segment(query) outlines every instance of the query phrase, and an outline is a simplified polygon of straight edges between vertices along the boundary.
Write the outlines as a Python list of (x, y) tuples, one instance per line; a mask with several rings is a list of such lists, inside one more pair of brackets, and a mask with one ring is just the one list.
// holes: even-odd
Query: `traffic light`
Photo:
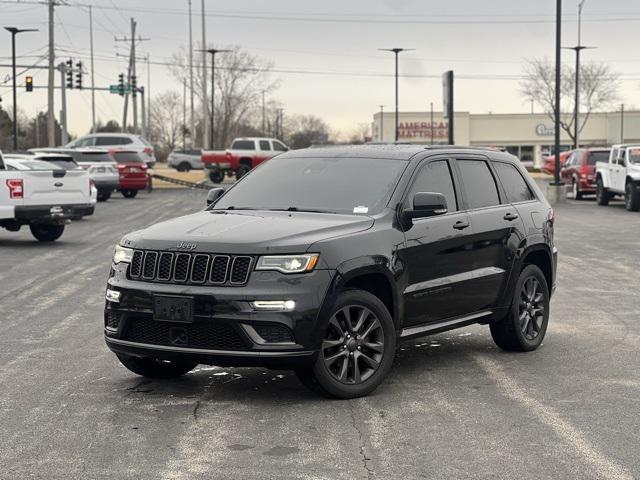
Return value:
[(72, 59), (70, 59), (66, 61), (66, 88), (73, 89), (73, 63)]
[(82, 63), (83, 62), (79, 61), (76, 64), (77, 69), (76, 76), (76, 88), (78, 89), (82, 89)]
[(31, 76), (26, 76), (25, 78), (25, 82), (26, 92), (32, 92), (33, 90), (33, 77)]
[(136, 98), (137, 94), (137, 77), (134, 75), (131, 76), (131, 81), (132, 97), (135, 98)]
[(120, 73), (118, 77), (118, 88), (119, 94), (120, 96), (124, 96), (124, 74)]

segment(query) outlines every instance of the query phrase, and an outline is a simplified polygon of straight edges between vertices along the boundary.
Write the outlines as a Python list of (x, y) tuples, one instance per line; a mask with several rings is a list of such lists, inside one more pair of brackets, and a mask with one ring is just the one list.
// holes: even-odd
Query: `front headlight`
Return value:
[(113, 259), (113, 263), (117, 264), (121, 262), (127, 263), (131, 263), (132, 258), (133, 254), (133, 249), (122, 247), (123, 246), (116, 245), (114, 252)]
[(319, 256), (318, 254), (303, 254), (299, 255), (288, 255), (266, 256), (260, 257), (255, 270), (275, 270), (286, 274), (293, 273), (298, 273), (309, 272), (313, 270), (318, 262)]

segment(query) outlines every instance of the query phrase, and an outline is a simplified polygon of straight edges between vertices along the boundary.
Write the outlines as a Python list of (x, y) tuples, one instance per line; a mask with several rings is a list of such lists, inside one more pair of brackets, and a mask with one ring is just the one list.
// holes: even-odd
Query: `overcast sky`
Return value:
[[(523, 58), (554, 56), (555, 0), (437, 0), (325, 0), (321, 2), (302, 0), (206, 0), (207, 40), (217, 46), (238, 45), (274, 64), (273, 76), (282, 82), (273, 96), (284, 104), (286, 114), (315, 114), (326, 120), (333, 128), (347, 133), (359, 123), (369, 122), (381, 103), (391, 110), (394, 104), (393, 55), (376, 49), (387, 47), (416, 48), (401, 55), (400, 72), (414, 76), (400, 80), (400, 110), (424, 111), (432, 101), (437, 111), (442, 103), (440, 74), (450, 68), (456, 72), (456, 110), (478, 113), (529, 112), (531, 107), (518, 92), (518, 75), (522, 74)], [(188, 0), (94, 0), (94, 30), (97, 86), (116, 84), (118, 73), (126, 70), (126, 60), (115, 55), (126, 52), (125, 45), (114, 42), (114, 36), (128, 34), (130, 16), (137, 19), (139, 34), (148, 39), (138, 48), (141, 54), (149, 53), (152, 60), (166, 61), (172, 52), (188, 42)], [(628, 109), (640, 104), (640, 3), (636, 0), (586, 0), (583, 17), (583, 44), (598, 47), (583, 54), (586, 59), (606, 61), (623, 76), (621, 95)], [(0, 0), (0, 25), (39, 28), (41, 32), (20, 34), (16, 47), (21, 62), (46, 64), (47, 5), (17, 4)], [(56, 9), (56, 43), (61, 60), (89, 56), (88, 14), (71, 0)], [(91, 125), (90, 92), (71, 91), (69, 97), (69, 130), (74, 134), (85, 134)], [(98, 118), (121, 120), (122, 98), (102, 92), (96, 94)], [(576, 45), (577, 0), (564, 0), (564, 45)], [(18, 106), (30, 114), (46, 107), (46, 89), (26, 94), (20, 79)], [(164, 66), (152, 65), (152, 95), (163, 91), (181, 89)], [(11, 104), (9, 68), (0, 69), (0, 91), (5, 109)], [(194, 43), (201, 39), (200, 0), (193, 0)], [(9, 34), (4, 32), (0, 63), (9, 63), (10, 54)], [(36, 70), (34, 76), (36, 85), (46, 85), (46, 70)], [(573, 62), (573, 52), (564, 52), (564, 61)], [(146, 82), (146, 71), (139, 67), (142, 85)], [(56, 93), (56, 111), (61, 104)]]

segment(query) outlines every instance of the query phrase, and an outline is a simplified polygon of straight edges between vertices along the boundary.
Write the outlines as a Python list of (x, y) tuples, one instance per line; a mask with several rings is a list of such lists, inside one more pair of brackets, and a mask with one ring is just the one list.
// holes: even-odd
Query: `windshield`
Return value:
[(360, 158), (308, 158), (276, 157), (264, 163), (255, 171), (245, 177), (216, 203), (214, 210), (234, 209), (318, 211), (336, 213), (348, 213), (375, 214), (382, 210), (388, 201), (400, 176), (407, 165), (407, 161), (399, 160)]
[(609, 160), (610, 152), (608, 151), (599, 151), (593, 152), (593, 151), (588, 153), (587, 164), (590, 165), (595, 165), (597, 161), (598, 162), (608, 162)]
[(20, 170), (34, 170), (43, 171), (60, 170), (64, 170), (52, 163), (39, 160), (16, 160), (18, 159), (9, 161), (11, 165)]
[(640, 164), (640, 148), (631, 148), (628, 150), (628, 154), (627, 158), (630, 163), (635, 164)]

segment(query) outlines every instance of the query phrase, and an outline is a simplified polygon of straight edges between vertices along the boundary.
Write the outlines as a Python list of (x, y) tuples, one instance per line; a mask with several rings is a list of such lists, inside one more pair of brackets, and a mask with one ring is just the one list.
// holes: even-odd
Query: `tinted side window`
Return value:
[(231, 147), (231, 149), (238, 150), (254, 150), (255, 148), (255, 144), (253, 140), (237, 140), (239, 141), (234, 141)]
[(440, 193), (444, 195), (447, 201), (447, 207), (449, 212), (453, 212), (458, 210), (454, 186), (448, 163), (446, 160), (438, 160), (427, 164), (422, 167), (416, 177), (409, 194), (408, 201), (411, 202), (415, 193), (422, 192), (429, 192)]
[(273, 149), (277, 151), (287, 151), (287, 148), (281, 143), (277, 141), (273, 141)]
[(479, 208), (496, 205), (500, 203), (496, 184), (488, 165), (485, 161), (479, 160), (458, 160), (457, 163), (460, 169), (461, 174), (467, 200), (470, 209)]
[(95, 145), (98, 146), (109, 146), (118, 145), (122, 144), (121, 139), (117, 137), (96, 137)]
[(515, 166), (506, 163), (494, 162), (493, 165), (505, 191), (507, 199), (510, 203), (514, 203), (527, 201), (535, 199), (524, 178)]
[(259, 143), (261, 151), (262, 150), (267, 151), (271, 149), (270, 146), (269, 141), (265, 140), (261, 140)]

